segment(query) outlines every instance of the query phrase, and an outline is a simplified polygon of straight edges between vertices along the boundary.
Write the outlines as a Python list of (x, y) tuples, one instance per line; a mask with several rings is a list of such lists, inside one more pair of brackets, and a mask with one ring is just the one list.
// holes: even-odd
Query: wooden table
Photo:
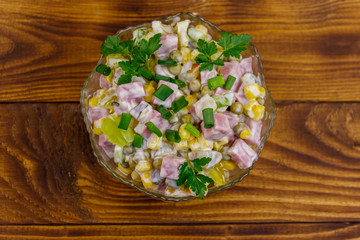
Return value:
[[(120, 236), (127, 239), (360, 239), (360, 2), (355, 0), (263, 1), (233, 1), (229, 0), (187, 1), (87, 1), (83, 0), (51, 1), (0, 0), (0, 228), (0, 239), (116, 239)], [(88, 137), (81, 115), (79, 101), (81, 87), (100, 56), (99, 49), (105, 37), (126, 26), (139, 24), (182, 11), (196, 13), (227, 31), (238, 33), (245, 32), (250, 34), (262, 57), (267, 84), (278, 106), (275, 126), (253, 171), (244, 181), (227, 190), (208, 196), (205, 201), (197, 200), (182, 203), (174, 203), (155, 200), (123, 184), (109, 175), (96, 161), (90, 149)]]

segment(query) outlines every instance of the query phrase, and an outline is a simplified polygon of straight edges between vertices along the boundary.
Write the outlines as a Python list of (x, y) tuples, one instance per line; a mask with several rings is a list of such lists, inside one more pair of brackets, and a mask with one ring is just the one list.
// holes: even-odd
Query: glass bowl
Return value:
[[(130, 176), (126, 176), (117, 168), (117, 164), (115, 163), (107, 156), (98, 143), (98, 136), (94, 134), (91, 124), (86, 114), (89, 107), (89, 96), (99, 89), (99, 74), (95, 70), (96, 65), (85, 82), (81, 92), (81, 108), (88, 133), (89, 132), (92, 149), (95, 156), (100, 164), (112, 175), (126, 184), (154, 198), (169, 201), (183, 201), (195, 199), (195, 196), (175, 197), (171, 196), (167, 196), (162, 193), (152, 190), (146, 189), (138, 182), (132, 180)], [(263, 122), (263, 125), (261, 133), (261, 142), (255, 150), (259, 155), (265, 143), (273, 126), (274, 121), (276, 117), (276, 107), (274, 102), (266, 85), (263, 73), (263, 69), (260, 57), (254, 45), (250, 43), (247, 50), (241, 53), (243, 57), (252, 57), (252, 63), (253, 73), (260, 78), (261, 84), (266, 90), (266, 96), (264, 105), (266, 109), (266, 118)], [(182, 20), (189, 19), (193, 25), (201, 24), (207, 27), (211, 36), (217, 40), (224, 31), (200, 17), (189, 13), (179, 13), (164, 19), (160, 19), (163, 23), (168, 24), (172, 23), (175, 18)], [(214, 186), (209, 188), (209, 194), (228, 188), (241, 180), (248, 175), (253, 166), (249, 167), (251, 168), (239, 170), (239, 169), (232, 171), (229, 180), (225, 185), (216, 187)], [(123, 41), (131, 39), (133, 30), (142, 27), (151, 27), (151, 22), (131, 27), (120, 30), (116, 33), (120, 38)], [(101, 57), (98, 62), (98, 64), (105, 62), (105, 59)]]

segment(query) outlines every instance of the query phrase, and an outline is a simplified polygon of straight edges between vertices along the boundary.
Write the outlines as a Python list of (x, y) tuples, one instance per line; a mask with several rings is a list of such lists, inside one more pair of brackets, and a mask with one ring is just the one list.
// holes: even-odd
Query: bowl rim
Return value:
[[(138, 190), (139, 191), (153, 198), (164, 201), (177, 202), (189, 201), (198, 198), (195, 196), (191, 195), (180, 197), (172, 197), (149, 191), (146, 189), (136, 185), (118, 175), (106, 165), (101, 155), (92, 138), (92, 127), (88, 119), (87, 114), (85, 100), (88, 96), (85, 96), (85, 91), (92, 78), (96, 71), (95, 70), (97, 65), (103, 62), (104, 58), (101, 56), (97, 64), (89, 75), (81, 90), (80, 105), (81, 103), (81, 110), (87, 131), (89, 134), (90, 141), (93, 154), (96, 158), (98, 163), (109, 173), (114, 177), (123, 183)], [(259, 157), (261, 151), (270, 134), (270, 132), (273, 127), (276, 116), (276, 105), (266, 85), (261, 58), (254, 44), (250, 42), (249, 47), (255, 53), (250, 56), (255, 56), (258, 61), (259, 73), (268, 98), (272, 107), (272, 111), (268, 113), (271, 118), (269, 118), (269, 124), (267, 133), (262, 137), (261, 142), (257, 147), (255, 151), (256, 151)], [(153, 21), (157, 20), (161, 22), (179, 17), (187, 16), (189, 18), (196, 18), (213, 28), (220, 33), (226, 32), (210, 22), (190, 12), (179, 12), (179, 13), (158, 19), (152, 20)], [(209, 190), (208, 195), (231, 187), (242, 180), (247, 176), (248, 176), (254, 165), (257, 162), (258, 158), (253, 162), (252, 166), (244, 170), (240, 177), (238, 177), (231, 181), (223, 185)], [(124, 32), (137, 29), (145, 26), (150, 23), (148, 22), (134, 26), (130, 26), (119, 30), (115, 33), (118, 35)]]

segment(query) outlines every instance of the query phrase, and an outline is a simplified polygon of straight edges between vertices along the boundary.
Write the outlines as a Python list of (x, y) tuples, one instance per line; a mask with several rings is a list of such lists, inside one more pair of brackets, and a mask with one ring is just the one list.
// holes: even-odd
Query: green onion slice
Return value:
[(148, 80), (150, 80), (152, 77), (152, 73), (146, 69), (141, 67), (140, 67), (138, 71), (139, 71), (140, 74)]
[(154, 96), (163, 101), (165, 101), (174, 91), (174, 90), (164, 84), (160, 86), (153, 94), (153, 96)]
[(158, 110), (161, 114), (163, 118), (167, 120), (171, 118), (172, 114), (171, 113), (165, 106), (161, 105), (160, 104), (157, 108), (157, 112)]
[(198, 137), (199, 137), (200, 133), (200, 131), (194, 126), (190, 123), (189, 123), (185, 126), (185, 130), (189, 131), (193, 136)]
[(143, 136), (142, 136), (137, 133), (135, 133), (133, 144), (136, 148), (141, 148), (142, 143), (143, 139)]
[(173, 83), (178, 85), (179, 88), (185, 87), (186, 85), (186, 83), (180, 80), (179, 80), (169, 77), (161, 75), (156, 74), (154, 75), (154, 79), (157, 83), (158, 82), (161, 80)]
[(158, 64), (170, 66), (177, 66), (177, 62), (173, 60), (158, 60)]
[(172, 102), (171, 106), (172, 110), (176, 113), (180, 111), (180, 110), (188, 105), (188, 101), (186, 100), (184, 96), (180, 97), (177, 101), (176, 99), (174, 102)]
[(207, 80), (209, 89), (212, 90), (216, 89), (216, 88), (224, 85), (225, 83), (224, 79), (222, 75), (218, 76), (211, 78)]
[(106, 76), (110, 75), (111, 72), (111, 68), (103, 64), (99, 64), (96, 68), (96, 72), (97, 72), (105, 76)]
[(178, 131), (167, 129), (165, 132), (166, 137), (168, 141), (175, 142), (179, 143), (181, 140), (180, 136)]
[(211, 108), (206, 108), (202, 110), (204, 122), (204, 128), (210, 128), (214, 126), (214, 122), (213, 109)]
[(148, 130), (154, 133), (159, 137), (162, 137), (162, 133), (152, 122), (148, 122), (144, 124), (148, 127)]
[(230, 75), (229, 75), (225, 84), (224, 88), (228, 90), (230, 90), (234, 83), (236, 79), (234, 76)]
[(118, 124), (118, 128), (125, 130), (127, 130), (129, 126), (132, 116), (131, 114), (127, 113), (122, 113), (119, 125)]

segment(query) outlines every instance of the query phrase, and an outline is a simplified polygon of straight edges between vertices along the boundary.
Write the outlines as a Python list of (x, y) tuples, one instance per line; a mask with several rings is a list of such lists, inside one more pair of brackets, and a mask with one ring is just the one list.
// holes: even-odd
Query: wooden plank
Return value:
[(244, 181), (227, 190), (207, 196), (205, 200), (196, 200), (183, 203), (164, 202), (150, 198), (115, 179), (98, 164), (91, 151), (87, 134), (78, 104), (0, 104), (0, 186), (0, 224), (94, 223), (206, 223), (275, 222), (323, 222), (360, 221), (360, 153), (359, 149), (360, 135), (360, 104), (292, 104), (279, 106), (274, 128), (255, 167)]
[(85, 239), (89, 240), (96, 239), (121, 239), (128, 240), (139, 239), (144, 240), (157, 239), (183, 239), (206, 240), (217, 240), (232, 239), (236, 240), (247, 239), (261, 240), (266, 239), (353, 239), (359, 239), (360, 224), (344, 223), (311, 223), (307, 224), (259, 224), (203, 225), (76, 225), (44, 226), (18, 225), (14, 226), (4, 225), (0, 226), (0, 238), (4, 240), (16, 240), (20, 238), (24, 240), (36, 239), (40, 240), (45, 239), (62, 239), (66, 240), (73, 239)]
[(355, 0), (293, 1), (243, 1), (235, 2), (228, 0), (218, 1), (212, 0), (200, 2), (194, 0), (185, 2), (181, 1), (117, 1), (113, 0), (103, 1), (99, 4), (83, 0), (77, 1), (43, 1), (37, 2), (20, 0), (15, 2), (0, 0), (0, 65), (1, 86), (0, 91), (0, 101), (5, 102), (30, 101), (49, 102), (79, 101), (81, 88), (88, 74), (95, 65), (99, 56), (100, 45), (107, 35), (115, 33), (118, 29), (159, 18), (182, 11), (193, 11), (227, 31), (251, 33), (263, 60), (267, 82), (275, 100), (316, 101), (360, 101), (360, 51), (358, 37), (360, 33), (360, 2)]

